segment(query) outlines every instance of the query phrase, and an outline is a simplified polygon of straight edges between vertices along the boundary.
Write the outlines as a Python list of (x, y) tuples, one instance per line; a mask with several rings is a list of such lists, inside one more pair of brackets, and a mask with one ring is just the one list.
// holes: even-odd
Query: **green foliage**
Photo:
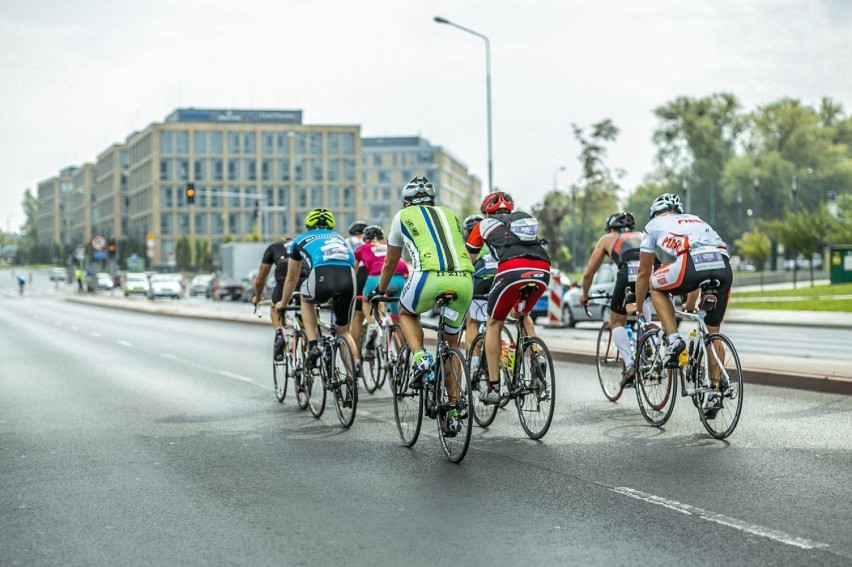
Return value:
[(38, 247), (38, 204), (37, 199), (33, 194), (30, 189), (26, 189), (22, 203), (26, 220), (21, 228), (21, 236), (18, 243), (20, 257), (23, 262), (32, 263), (50, 261), (51, 259), (45, 257), (49, 251), (46, 247)]
[(175, 257), (177, 265), (179, 269), (186, 269), (192, 266), (192, 251), (188, 236), (183, 234), (177, 241), (175, 245)]
[(836, 223), (829, 214), (825, 206), (814, 212), (806, 211), (795, 213), (788, 213), (783, 220), (767, 221), (761, 224), (772, 238), (783, 245), (787, 251), (800, 254), (808, 259), (811, 285), (813, 282), (813, 267), (809, 262), (813, 254), (820, 253), (828, 242), (829, 236)]
[(533, 206), (531, 214), (539, 220), (539, 236), (549, 241), (548, 252), (554, 265), (564, 269), (571, 260), (571, 252), (568, 245), (568, 239), (570, 222), (569, 215), (571, 208), (571, 198), (569, 194), (555, 190), (547, 193), (542, 203)]
[(769, 238), (756, 228), (750, 232), (745, 233), (741, 239), (737, 239), (734, 244), (737, 251), (744, 257), (753, 261), (758, 271), (763, 270), (771, 252), (771, 244)]
[(198, 269), (198, 270), (207, 272), (212, 270), (212, 255), (210, 243), (207, 239), (195, 239), (194, 264)]

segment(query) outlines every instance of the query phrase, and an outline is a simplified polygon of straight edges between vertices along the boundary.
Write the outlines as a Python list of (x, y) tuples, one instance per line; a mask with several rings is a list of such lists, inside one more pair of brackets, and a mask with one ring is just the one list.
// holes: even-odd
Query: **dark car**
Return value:
[(216, 274), (212, 279), (208, 291), (208, 297), (212, 299), (222, 301), (226, 300), (237, 301), (242, 299), (247, 290), (245, 279), (237, 280), (221, 274)]

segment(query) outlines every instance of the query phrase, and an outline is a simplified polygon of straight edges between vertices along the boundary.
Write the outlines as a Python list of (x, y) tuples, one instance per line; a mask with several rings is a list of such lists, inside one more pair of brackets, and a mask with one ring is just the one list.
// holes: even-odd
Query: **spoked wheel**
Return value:
[(322, 356), (318, 362), (319, 367), (311, 368), (309, 358), (306, 352), (305, 359), (305, 386), (308, 393), (309, 407), (312, 415), (317, 418), (321, 417), (324, 411), (326, 402), (326, 384), (329, 379), (327, 375), (328, 369)]
[[(737, 425), (741, 413), (743, 389), (742, 371), (738, 355), (731, 341), (727, 336), (720, 334), (711, 334), (706, 340), (705, 350), (700, 351), (698, 364), (714, 382), (718, 382), (721, 395), (721, 408), (709, 410), (705, 409), (699, 409), (701, 421), (712, 437), (722, 440), (732, 434)], [(706, 353), (706, 363), (702, 359)]]
[(667, 422), (673, 411), (680, 374), (684, 369), (680, 366), (673, 368), (666, 368), (664, 364), (667, 349), (662, 329), (646, 333), (638, 347), (638, 360), (634, 382), (638, 404), (643, 417), (652, 425), (658, 427), (663, 425)]
[(441, 373), (437, 383), (445, 387), (438, 387), (436, 394), (438, 398), (438, 412), (436, 417), (439, 437), (443, 451), (448, 460), (454, 463), (459, 463), (465, 456), (469, 447), (472, 429), (469, 382), (467, 369), (462, 351), (458, 349), (452, 348), (447, 350), (441, 366), (436, 365), (436, 372)]
[[(506, 368), (501, 363), (500, 368), (500, 373), (504, 387), (503, 394), (507, 393), (511, 387), (512, 371)], [(504, 325), (501, 331), (501, 340), (511, 345), (515, 340), (513, 337), (508, 325)], [(507, 395), (503, 395), (499, 401), (498, 406), (501, 409), (505, 408), (508, 404), (510, 399)]]
[(285, 353), (283, 360), (273, 360), (273, 375), (275, 396), (279, 403), (283, 403), (286, 396), (288, 377), (292, 368), (292, 362), (290, 353)]
[(307, 357), (307, 347), (308, 343), (306, 335), (303, 331), (299, 331), (293, 336), (295, 341), (292, 353), (295, 353), (295, 358), (293, 362), (293, 387), (299, 409), (305, 410), (308, 406), (309, 400), (309, 391), (305, 386), (305, 377), (306, 373), (305, 368)]
[(341, 424), (344, 428), (349, 428), (354, 421), (358, 400), (358, 384), (355, 369), (354, 357), (348, 341), (343, 337), (337, 337), (333, 350), (332, 380), (336, 411)]
[(362, 331), (361, 359), (360, 363), (361, 371), (361, 375), (366, 391), (371, 394), (375, 392), (378, 386), (378, 382), (381, 376), (381, 350), (378, 345), (379, 337), (375, 338), (372, 346), (368, 349), (367, 344), (368, 339), (367, 335), (368, 327)]
[(393, 372), (399, 352), (400, 346), (403, 342), (401, 331), (397, 324), (392, 324), (391, 326), (384, 328), (381, 334), (382, 365), (377, 387), (382, 388), (385, 382)]
[(489, 379), (485, 351), (485, 338), (484, 334), (478, 334), (473, 340), (468, 351), (467, 363), (470, 380), (470, 405), (474, 420), (481, 427), (488, 427), (495, 419), (498, 406), (494, 404), (485, 404), (479, 400), (479, 395), (487, 389)]
[(555, 376), (552, 356), (546, 344), (538, 337), (528, 337), (523, 346), (523, 350), (515, 360), (516, 380), (515, 386), (516, 392), (515, 402), (521, 425), (530, 439), (540, 440), (547, 432), (552, 422), (555, 403)]
[(394, 412), (395, 420), (403, 445), (410, 447), (415, 444), (419, 436), (423, 415), (423, 402), (422, 389), (415, 390), (408, 388), (411, 370), (411, 352), (406, 344), (401, 349), (394, 369), (390, 377), (390, 382), (394, 399)]
[(598, 334), (596, 357), (597, 372), (601, 387), (606, 398), (610, 401), (615, 402), (621, 397), (624, 389), (620, 386), (624, 364), (622, 357), (614, 342), (609, 321), (605, 321), (602, 325)]

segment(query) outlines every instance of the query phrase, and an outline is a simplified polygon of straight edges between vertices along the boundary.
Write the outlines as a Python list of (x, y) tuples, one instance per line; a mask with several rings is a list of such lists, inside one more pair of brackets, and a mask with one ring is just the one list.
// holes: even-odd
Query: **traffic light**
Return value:
[(116, 255), (116, 244), (115, 239), (111, 238), (108, 241), (107, 246), (108, 256), (113, 259)]
[(186, 199), (188, 204), (192, 205), (194, 203), (196, 192), (193, 182), (188, 182), (186, 188)]

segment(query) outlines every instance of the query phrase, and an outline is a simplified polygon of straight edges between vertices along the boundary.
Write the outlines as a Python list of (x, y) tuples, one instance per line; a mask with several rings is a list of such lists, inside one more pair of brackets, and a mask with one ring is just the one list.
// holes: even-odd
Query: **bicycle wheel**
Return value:
[(307, 358), (308, 344), (306, 333), (299, 331), (294, 334), (294, 344), (291, 351), (291, 356), (293, 359), (293, 386), (296, 399), (299, 408), (303, 410), (307, 408), (309, 403), (309, 390), (306, 386), (306, 377), (308, 373), (305, 367)]
[[(485, 350), (485, 334), (479, 334), (472, 340), (467, 359), (470, 382), (469, 386), (471, 411), (475, 421), (480, 427), (488, 427), (495, 419), (498, 406), (494, 404), (485, 404), (479, 400), (479, 394), (487, 389), (489, 378)], [(475, 358), (477, 366), (472, 365)]]
[(411, 369), (411, 354), (407, 345), (403, 345), (401, 349), (394, 369), (390, 377), (390, 381), (394, 397), (394, 412), (395, 420), (403, 445), (410, 447), (415, 444), (419, 436), (423, 415), (423, 402), (422, 389), (415, 390), (408, 388)]
[[(742, 371), (738, 354), (730, 339), (725, 335), (717, 333), (709, 335), (705, 343), (707, 348), (699, 351), (699, 367), (709, 372), (709, 376), (720, 380), (720, 390), (722, 394), (722, 407), (713, 413), (706, 413), (703, 409), (699, 409), (699, 414), (703, 424), (710, 435), (718, 439), (723, 439), (732, 434), (738, 423), (742, 407), (743, 382)], [(705, 352), (707, 356), (707, 365), (702, 359)]]
[(332, 350), (333, 361), (332, 366), (332, 380), (336, 411), (341, 424), (344, 428), (349, 428), (354, 421), (358, 400), (358, 382), (355, 373), (354, 357), (348, 341), (343, 337), (337, 337)]
[(600, 328), (597, 341), (596, 362), (598, 378), (605, 397), (611, 402), (615, 402), (621, 397), (623, 390), (621, 383), (623, 364), (623, 359), (613, 340), (610, 323), (606, 320)]
[(273, 361), (273, 376), (275, 396), (279, 403), (283, 403), (286, 396), (287, 382), (290, 371), (289, 368), (290, 355), (285, 353), (284, 359), (280, 361)]
[(404, 343), (399, 325), (393, 324), (382, 329), (381, 337), (382, 363), (381, 370), (376, 388), (382, 388), (385, 382), (392, 373), (395, 366), (399, 351), (400, 345)]
[(683, 368), (679, 366), (675, 368), (666, 368), (664, 364), (666, 349), (663, 330), (659, 329), (645, 334), (638, 347), (638, 361), (634, 378), (634, 383), (638, 405), (643, 416), (652, 426), (660, 427), (667, 422), (673, 411), (677, 390), (677, 385)]
[[(500, 365), (500, 374), (502, 378), (505, 389), (502, 391), (505, 393), (509, 392), (511, 387), (512, 373), (501, 364)], [(501, 332), (501, 341), (503, 341), (510, 345), (516, 342), (513, 336), (509, 325), (503, 325)], [(501, 409), (505, 408), (508, 404), (510, 399), (508, 395), (503, 395), (497, 405)]]
[(469, 378), (462, 350), (451, 348), (445, 352), (442, 364), (436, 365), (437, 379), (437, 385), (438, 411), (436, 417), (439, 438), (445, 455), (450, 462), (459, 463), (465, 456), (469, 447), (472, 428), (471, 420)]
[(381, 372), (381, 363), (379, 343), (381, 339), (381, 333), (373, 339), (373, 346), (368, 348), (367, 344), (369, 339), (368, 334), (369, 326), (365, 324), (362, 329), (361, 336), (361, 356), (360, 365), (361, 375), (366, 391), (371, 394), (375, 392), (378, 386), (378, 382)]
[(308, 395), (308, 401), (310, 410), (312, 415), (317, 418), (321, 417), (324, 411), (326, 402), (326, 385), (329, 380), (328, 371), (328, 367), (322, 357), (318, 362), (319, 366), (311, 369), (307, 353), (305, 361), (306, 365), (304, 376), (306, 380), (306, 388)]
[(546, 434), (552, 422), (555, 403), (555, 374), (552, 356), (548, 348), (540, 337), (526, 337), (521, 353), (516, 354), (515, 367), (513, 371), (515, 403), (522, 428), (531, 439), (538, 440)]

